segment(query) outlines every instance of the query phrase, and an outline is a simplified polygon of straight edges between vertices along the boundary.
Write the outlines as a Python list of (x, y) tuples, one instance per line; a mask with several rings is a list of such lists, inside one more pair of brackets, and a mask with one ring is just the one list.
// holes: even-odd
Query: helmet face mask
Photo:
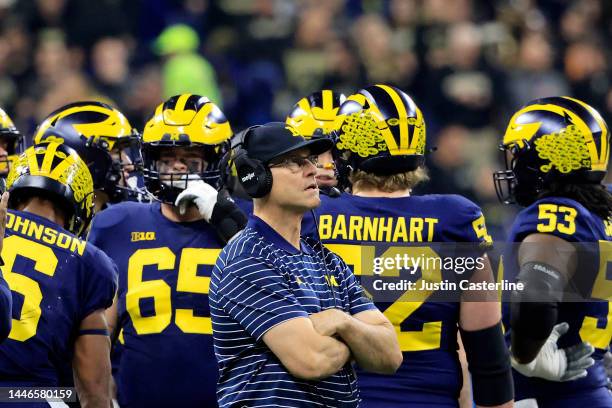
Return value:
[[(154, 114), (147, 123), (143, 132), (143, 172), (146, 188), (154, 196), (163, 202), (173, 204), (176, 198), (192, 181), (201, 180), (218, 189), (220, 184), (219, 162), (227, 142), (233, 134), (229, 123), (219, 108), (207, 98), (190, 94), (183, 94), (171, 98), (158, 106)], [(183, 166), (175, 167), (172, 162), (175, 158), (185, 162)]]
[[(123, 166), (142, 162), (139, 151), (140, 147), (140, 136), (137, 131), (133, 129), (123, 114), (116, 109), (104, 103), (92, 101), (86, 101), (69, 104), (51, 113), (37, 128), (34, 138), (34, 143), (51, 142), (64, 143), (76, 150), (87, 164), (92, 175), (95, 189), (104, 192), (109, 198), (111, 202), (117, 202), (131, 195), (137, 195), (138, 191), (131, 188), (129, 183), (123, 180)], [(115, 161), (111, 152), (125, 148), (129, 149), (132, 163), (124, 163)], [(140, 167), (136, 166), (135, 170), (140, 172)]]
[[(605, 176), (609, 157), (609, 134), (607, 126), (597, 111), (583, 102), (569, 97), (552, 97), (532, 101), (515, 113), (510, 121), (500, 148), (506, 152), (506, 170), (494, 172), (493, 176), (498, 198), (504, 203), (516, 203), (524, 206), (531, 205), (551, 183), (599, 184)], [(511, 159), (508, 163), (508, 153)]]
[[(505, 165), (505, 170), (498, 171), (494, 172), (494, 184), (497, 196), (500, 201), (505, 204), (517, 204), (525, 206), (529, 204), (544, 188), (544, 180), (539, 173), (536, 168), (530, 166), (523, 161), (517, 161), (518, 147), (514, 146), (508, 147), (501, 144), (500, 149), (503, 153)], [(527, 141), (524, 141), (525, 145), (524, 149), (530, 149), (532, 148)]]
[(177, 195), (188, 187), (190, 182), (202, 180), (216, 188), (219, 188), (220, 176), (218, 165), (218, 156), (212, 146), (176, 146), (172, 147), (160, 146), (145, 146), (147, 160), (144, 171), (145, 182), (150, 193), (165, 203), (173, 203)]
[(117, 202), (138, 197), (143, 194), (142, 189), (139, 185), (139, 181), (142, 177), (143, 166), (143, 162), (141, 150), (140, 136), (125, 138), (114, 144), (110, 152), (111, 164), (105, 178), (105, 186), (101, 189), (106, 192), (112, 192), (109, 196), (111, 202)]

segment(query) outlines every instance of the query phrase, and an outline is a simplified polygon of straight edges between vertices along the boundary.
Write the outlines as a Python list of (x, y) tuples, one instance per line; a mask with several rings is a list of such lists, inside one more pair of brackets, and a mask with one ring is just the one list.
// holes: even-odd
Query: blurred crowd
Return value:
[(29, 136), (39, 120), (58, 107), (77, 100), (95, 99), (113, 103), (128, 116), (133, 125), (140, 128), (159, 102), (176, 93), (191, 92), (208, 96), (222, 107), (234, 130), (272, 120), (283, 120), (297, 99), (325, 87), (350, 94), (367, 84), (390, 83), (408, 92), (422, 108), (428, 127), (428, 144), (439, 148), (427, 158), (432, 181), (422, 188), (422, 192), (461, 193), (481, 204), (496, 236), (501, 239), (508, 214), (497, 204), (490, 173), (502, 160), (496, 149), (511, 112), (533, 98), (564, 94), (582, 99), (599, 110), (608, 123), (612, 123), (612, 63), (609, 46), (612, 35), (612, 2), (608, 0), (101, 0), (0, 0), (0, 106), (6, 109), (22, 132)]

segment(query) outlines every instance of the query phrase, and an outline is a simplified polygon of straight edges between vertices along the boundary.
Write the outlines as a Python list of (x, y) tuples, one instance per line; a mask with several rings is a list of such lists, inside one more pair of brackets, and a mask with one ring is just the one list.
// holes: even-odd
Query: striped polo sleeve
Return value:
[(352, 315), (369, 310), (377, 309), (372, 301), (368, 298), (359, 282), (351, 270), (339, 256), (332, 253), (334, 258), (332, 262), (335, 264), (335, 273), (339, 278), (340, 282), (342, 282), (343, 302), (345, 306), (345, 311)]
[(290, 289), (289, 282), (276, 270), (264, 260), (251, 256), (234, 258), (230, 264), (226, 265), (220, 277), (217, 293), (219, 294), (218, 306), (224, 310), (250, 334), (256, 341), (260, 340), (265, 333), (273, 327), (288, 320), (301, 317), (308, 318), (308, 314), (300, 304)]

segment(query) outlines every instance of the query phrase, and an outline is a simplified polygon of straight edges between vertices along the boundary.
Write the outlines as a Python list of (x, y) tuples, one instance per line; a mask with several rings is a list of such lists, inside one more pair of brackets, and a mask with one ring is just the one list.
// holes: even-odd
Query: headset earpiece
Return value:
[(234, 147), (236, 150), (233, 162), (236, 168), (238, 179), (247, 194), (252, 198), (260, 198), (266, 195), (271, 191), (273, 180), (271, 170), (259, 160), (250, 158), (244, 146), (245, 141), (251, 131), (260, 125), (256, 125), (248, 128), (240, 134), (237, 145)]

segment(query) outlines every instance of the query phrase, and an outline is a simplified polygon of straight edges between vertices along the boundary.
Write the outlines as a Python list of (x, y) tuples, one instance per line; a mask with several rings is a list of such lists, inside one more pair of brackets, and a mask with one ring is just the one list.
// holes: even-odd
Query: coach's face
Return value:
[(320, 203), (319, 192), (316, 179), (317, 169), (316, 165), (317, 161), (316, 156), (311, 155), (309, 149), (300, 149), (287, 154), (273, 160), (269, 165), (273, 178), (272, 189), (269, 195), (268, 202), (277, 206), (295, 210), (297, 212), (305, 212), (311, 209), (318, 207)]

